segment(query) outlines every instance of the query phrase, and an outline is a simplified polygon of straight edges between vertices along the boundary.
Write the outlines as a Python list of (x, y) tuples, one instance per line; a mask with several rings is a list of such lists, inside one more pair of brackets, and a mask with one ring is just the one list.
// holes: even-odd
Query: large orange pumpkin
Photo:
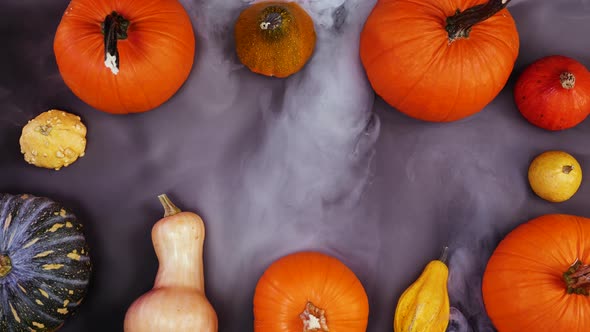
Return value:
[(254, 328), (256, 332), (365, 332), (367, 327), (369, 307), (367, 295), (361, 283), (350, 269), (337, 259), (331, 256), (316, 252), (298, 252), (279, 259), (269, 266), (260, 279), (255, 289), (254, 302)]
[(519, 226), (506, 236), (497, 247), (489, 261), (484, 274), (482, 287), (485, 306), (488, 314), (496, 328), (501, 332), (542, 331), (590, 331), (590, 325), (590, 240), (590, 219), (565, 214), (552, 214), (539, 217)]
[(195, 50), (195, 38), (190, 18), (182, 5), (176, 0), (72, 0), (67, 8), (57, 29), (54, 41), (54, 51), (59, 71), (66, 85), (83, 101), (101, 111), (118, 114), (144, 112), (156, 108), (172, 97), (187, 79), (192, 68)]
[(505, 85), (512, 71), (519, 49), (519, 39), (514, 20), (505, 7), (510, 0), (379, 0), (367, 19), (361, 34), (360, 43), (360, 56), (368, 78), (375, 92), (394, 108), (414, 118), (436, 122), (448, 122), (461, 119), (479, 112), (496, 97)]

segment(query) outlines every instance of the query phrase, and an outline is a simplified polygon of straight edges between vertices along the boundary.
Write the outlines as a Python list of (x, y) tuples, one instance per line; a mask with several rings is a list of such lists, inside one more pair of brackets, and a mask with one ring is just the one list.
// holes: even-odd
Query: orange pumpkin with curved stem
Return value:
[(172, 97), (187, 79), (192, 68), (195, 51), (195, 39), (191, 21), (183, 6), (176, 0), (72, 0), (65, 12), (55, 34), (54, 51), (59, 71), (65, 83), (78, 98), (100, 111), (117, 114), (145, 112), (156, 108)]
[(365, 332), (367, 327), (369, 308), (367, 295), (361, 283), (352, 271), (339, 260), (328, 255), (316, 252), (298, 252), (279, 259), (269, 266), (260, 279), (255, 289), (254, 302), (254, 332), (294, 332), (298, 331), (309, 332)]
[(496, 248), (487, 265), (483, 278), (482, 290), (485, 307), (490, 319), (498, 330), (504, 332), (537, 331), (588, 331), (590, 312), (590, 257), (590, 219), (571, 215), (559, 214), (551, 214), (536, 218), (519, 226), (507, 235)]
[(436, 122), (446, 122), (458, 120), (479, 112), (498, 95), (505, 85), (512, 71), (519, 50), (519, 39), (514, 20), (505, 7), (510, 0), (379, 0), (367, 20), (361, 34), (360, 45), (360, 56), (369, 80), (376, 93), (397, 110), (417, 119)]

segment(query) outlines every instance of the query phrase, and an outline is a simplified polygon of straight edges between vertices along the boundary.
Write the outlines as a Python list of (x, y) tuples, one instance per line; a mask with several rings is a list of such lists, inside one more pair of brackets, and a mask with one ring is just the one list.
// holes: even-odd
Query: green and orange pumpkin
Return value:
[(263, 75), (284, 78), (299, 72), (309, 61), (315, 49), (316, 35), (313, 19), (298, 3), (291, 1), (262, 1), (254, 3), (243, 10), (238, 17), (234, 26), (234, 33), (236, 53), (240, 62), (253, 72)]
[(0, 194), (0, 331), (16, 332), (27, 331), (56, 331), (63, 325), (64, 321), (76, 311), (86, 294), (92, 267), (82, 225), (71, 211), (51, 199), (26, 195)]

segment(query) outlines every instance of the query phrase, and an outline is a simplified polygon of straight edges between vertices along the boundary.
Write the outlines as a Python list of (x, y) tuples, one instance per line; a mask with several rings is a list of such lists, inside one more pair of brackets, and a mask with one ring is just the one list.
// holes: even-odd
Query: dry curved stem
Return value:
[(166, 194), (162, 194), (158, 196), (158, 197), (161, 203), (164, 208), (165, 214), (164, 212), (164, 217), (166, 217), (174, 215), (179, 213), (182, 212), (178, 207), (173, 204)]
[(457, 39), (464, 38), (468, 38), (471, 30), (473, 26), (488, 19), (493, 16), (501, 10), (504, 9), (511, 0), (488, 0), (487, 3), (478, 5), (467, 9), (462, 12), (458, 9), (454, 15), (447, 18), (446, 23), (446, 30), (448, 33), (449, 42), (452, 42)]
[(563, 277), (567, 287), (567, 294), (579, 294), (589, 296), (590, 294), (590, 265), (583, 264), (579, 259), (563, 274)]
[(447, 264), (448, 258), (448, 252), (449, 248), (448, 246), (444, 246), (440, 257), (439, 260), (445, 264)]

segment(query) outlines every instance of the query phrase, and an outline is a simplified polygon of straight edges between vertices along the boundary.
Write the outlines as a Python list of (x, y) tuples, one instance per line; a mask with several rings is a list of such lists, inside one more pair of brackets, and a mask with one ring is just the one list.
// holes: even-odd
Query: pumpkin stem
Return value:
[(10, 258), (6, 255), (2, 255), (4, 254), (0, 255), (0, 278), (2, 278), (8, 275), (12, 269), (12, 264)]
[(263, 30), (272, 30), (276, 29), (280, 27), (283, 21), (281, 13), (279, 12), (272, 11), (265, 15), (263, 20), (260, 24), (260, 28)]
[(467, 9), (462, 12), (458, 9), (454, 15), (447, 18), (445, 28), (448, 33), (449, 42), (453, 42), (457, 39), (464, 38), (468, 38), (472, 27), (477, 24), (484, 21), (493, 16), (498, 12), (506, 7), (511, 0), (489, 0), (487, 3), (478, 5)]
[(444, 246), (443, 249), (442, 253), (439, 259), (439, 261), (443, 262), (445, 264), (447, 263), (448, 255), (448, 246)]
[(569, 72), (564, 72), (560, 74), (560, 82), (563, 88), (568, 90), (574, 88), (575, 86), (575, 82), (576, 80), (574, 74), (573, 74)]
[(104, 21), (101, 25), (101, 30), (104, 36), (105, 59), (104, 63), (106, 67), (110, 69), (113, 74), (117, 75), (119, 71), (119, 55), (117, 45), (117, 40), (124, 40), (128, 37), (127, 32), (130, 22), (116, 12), (114, 10), (112, 13), (106, 16)]
[(299, 316), (303, 322), (303, 332), (329, 332), (329, 329), (327, 325), (325, 314), (325, 310), (315, 306), (312, 302), (308, 301), (306, 305), (305, 310)]
[(164, 208), (165, 214), (164, 212), (164, 217), (172, 216), (181, 212), (182, 212), (178, 207), (173, 204), (166, 194), (162, 194), (158, 196), (158, 197), (161, 203)]
[(590, 265), (584, 265), (581, 261), (577, 260), (565, 273), (564, 271), (563, 277), (567, 287), (567, 294), (573, 294), (590, 295)]

